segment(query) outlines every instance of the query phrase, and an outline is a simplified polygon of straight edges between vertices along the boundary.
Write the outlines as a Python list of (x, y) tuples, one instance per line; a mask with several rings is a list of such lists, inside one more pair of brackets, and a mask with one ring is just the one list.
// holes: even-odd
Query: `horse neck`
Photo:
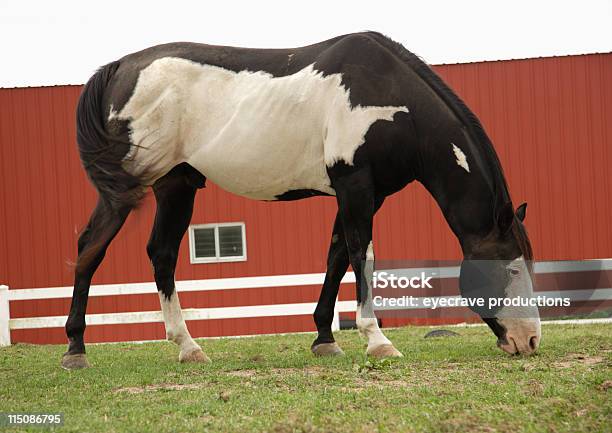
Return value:
[[(421, 166), (418, 180), (425, 186), (438, 204), (451, 229), (459, 240), (465, 257), (470, 257), (478, 246), (489, 240), (496, 231), (496, 217), (498, 209), (505, 203), (510, 201), (502, 171), (492, 148), (490, 143), (479, 143), (468, 131), (465, 127), (458, 126), (454, 128), (440, 128), (436, 131), (431, 131), (431, 138), (425, 146), (421, 143), (420, 154)], [(467, 167), (460, 165), (457, 161), (454, 145), (466, 156)]]

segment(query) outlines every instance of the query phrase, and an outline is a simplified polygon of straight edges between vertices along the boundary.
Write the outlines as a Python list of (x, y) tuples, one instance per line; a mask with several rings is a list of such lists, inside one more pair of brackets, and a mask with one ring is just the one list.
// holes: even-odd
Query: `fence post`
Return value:
[(0, 285), (0, 346), (8, 346), (11, 344), (9, 322), (10, 318), (9, 303), (9, 298), (8, 287), (5, 285)]

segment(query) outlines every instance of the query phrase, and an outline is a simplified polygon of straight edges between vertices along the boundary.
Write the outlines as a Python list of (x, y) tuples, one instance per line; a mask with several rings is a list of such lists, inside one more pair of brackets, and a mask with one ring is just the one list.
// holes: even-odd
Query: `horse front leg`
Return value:
[[(318, 356), (326, 356), (343, 355), (344, 353), (335, 341), (331, 328), (334, 315), (334, 309), (341, 281), (346, 273), (349, 263), (349, 259), (345, 234), (340, 215), (341, 214), (337, 213), (332, 233), (331, 241), (328, 254), (326, 276), (314, 314), (315, 323), (317, 327), (318, 335), (311, 347), (311, 351)], [(375, 213), (382, 205), (385, 198), (378, 198), (375, 204)]]
[(356, 276), (356, 296), (357, 300), (356, 323), (360, 332), (367, 340), (368, 344), (366, 354), (380, 358), (389, 357), (398, 357), (402, 355), (387, 338), (380, 329), (374, 312), (372, 294), (372, 283), (374, 267), (374, 251), (372, 239), (373, 218), (376, 211), (382, 201), (377, 201), (370, 171), (368, 167), (359, 169), (356, 168), (349, 173), (332, 180), (336, 195), (345, 235), (349, 259)]

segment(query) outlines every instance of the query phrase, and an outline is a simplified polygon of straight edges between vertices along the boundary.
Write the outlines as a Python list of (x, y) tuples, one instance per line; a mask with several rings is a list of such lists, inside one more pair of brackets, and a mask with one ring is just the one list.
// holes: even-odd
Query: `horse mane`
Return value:
[[(491, 171), (493, 183), (493, 194), (495, 198), (494, 207), (494, 216), (502, 206), (511, 201), (508, 187), (501, 163), (491, 141), (478, 118), (458, 95), (439, 77), (429, 65), (418, 56), (408, 50), (401, 44), (378, 32), (368, 32), (378, 43), (394, 54), (416, 73), (446, 104), (462, 123), (467, 127), (467, 131), (476, 144), (481, 149)], [(533, 251), (525, 228), (516, 217), (512, 227), (512, 231), (526, 260), (533, 261)]]
[(465, 125), (470, 136), (483, 152), (485, 159), (488, 163), (492, 176), (496, 211), (502, 207), (505, 203), (510, 202), (510, 197), (502, 166), (492, 144), (481, 123), (476, 116), (463, 101), (433, 70), (429, 65), (418, 56), (408, 50), (401, 44), (378, 32), (368, 32), (378, 43), (398, 57), (420, 77), (446, 104), (460, 121)]
[(515, 221), (512, 227), (512, 232), (515, 239), (516, 239), (523, 254), (524, 259), (529, 262), (529, 267), (532, 268), (533, 266), (533, 252), (531, 244), (528, 237), (527, 231), (523, 225), (523, 224), (515, 220)]

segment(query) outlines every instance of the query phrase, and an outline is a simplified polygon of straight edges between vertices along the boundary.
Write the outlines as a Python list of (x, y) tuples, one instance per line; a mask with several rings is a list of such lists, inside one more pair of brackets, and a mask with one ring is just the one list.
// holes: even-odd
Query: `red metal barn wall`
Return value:
[[(612, 160), (612, 54), (591, 55), (437, 66), (436, 70), (479, 116), (500, 155), (515, 205), (528, 201), (527, 223), (537, 260), (612, 257), (612, 175), (609, 170)], [(0, 283), (14, 289), (68, 286), (72, 284), (72, 262), (75, 258), (77, 236), (95, 205), (96, 195), (80, 165), (75, 142), (74, 113), (80, 85), (37, 88), (0, 89)], [(198, 195), (192, 223), (245, 221), (246, 227), (248, 261), (217, 264), (190, 264), (187, 241), (182, 244), (176, 275), (177, 280), (186, 280), (324, 272), (327, 246), (335, 213), (334, 198), (320, 198), (284, 203), (254, 202), (228, 194), (211, 184)], [(416, 182), (389, 199), (376, 217), (375, 236), (377, 259), (459, 259), (459, 247), (435, 203)], [(111, 246), (93, 284), (152, 281), (152, 275), (145, 249), (155, 209), (150, 196), (139, 210), (133, 213)], [(317, 301), (319, 286), (304, 286), (182, 293), (181, 301), (184, 308), (307, 302)], [(190, 321), (191, 333), (197, 336), (240, 335), (266, 332), (313, 331), (311, 316)], [(88, 341), (138, 340), (164, 338), (163, 324), (91, 325), (85, 333)], [(157, 294), (91, 297), (87, 313), (99, 313), (159, 310)], [(11, 301), (11, 318), (66, 315), (69, 307), (69, 299)], [(62, 343), (66, 340), (61, 328), (12, 331), (12, 341)], [(340, 299), (355, 299), (351, 285), (343, 285)]]

